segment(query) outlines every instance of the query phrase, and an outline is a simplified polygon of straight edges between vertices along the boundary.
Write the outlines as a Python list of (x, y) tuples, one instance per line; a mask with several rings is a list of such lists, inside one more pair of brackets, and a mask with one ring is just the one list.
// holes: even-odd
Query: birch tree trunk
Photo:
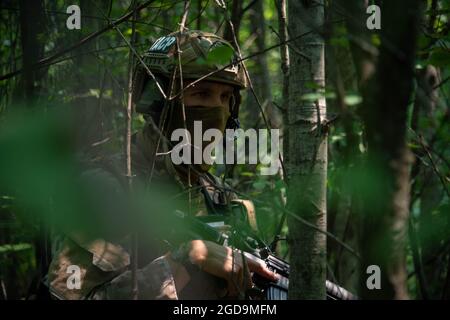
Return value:
[[(326, 231), (326, 188), (327, 166), (327, 132), (322, 125), (326, 120), (326, 106), (324, 97), (313, 100), (305, 100), (301, 98), (306, 94), (316, 93), (317, 89), (312, 89), (311, 83), (323, 89), (325, 76), (324, 41), (318, 30), (322, 27), (324, 20), (324, 1), (299, 1), (295, 0), (288, 3), (288, 21), (290, 38), (305, 34), (291, 44), (296, 48), (295, 52), (290, 51), (291, 58), (287, 131), (289, 137), (286, 152), (288, 183), (288, 207), (293, 214), (288, 216), (291, 271), (289, 293), (289, 299), (326, 299), (325, 285), (326, 277), (326, 236), (318, 230)], [(302, 218), (315, 226), (315, 229), (302, 224), (296, 216)]]

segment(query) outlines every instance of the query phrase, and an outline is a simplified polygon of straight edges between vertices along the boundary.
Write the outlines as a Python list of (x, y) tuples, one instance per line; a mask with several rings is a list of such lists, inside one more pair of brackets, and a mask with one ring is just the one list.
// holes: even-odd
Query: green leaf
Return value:
[(437, 67), (439, 67), (450, 66), (450, 51), (449, 49), (441, 48), (435, 48), (431, 54), (431, 55), (429, 59), (429, 63)]
[(284, 181), (282, 180), (277, 180), (275, 183), (275, 187), (278, 191), (279, 190), (286, 187), (286, 185)]
[(319, 93), (315, 92), (317, 93), (308, 93), (304, 94), (301, 96), (301, 100), (308, 101), (315, 101), (325, 96), (324, 95), (323, 93)]
[(28, 250), (32, 248), (31, 244), (25, 243), (20, 243), (18, 244), (9, 244), (1, 245), (0, 248), (0, 253), (15, 252), (19, 251)]
[(361, 103), (362, 101), (362, 97), (356, 94), (347, 94), (344, 99), (345, 103), (349, 106), (353, 106)]
[(243, 172), (239, 174), (242, 176), (247, 177), (253, 177), (255, 174), (252, 172)]
[(330, 44), (334, 46), (346, 47), (348, 44), (348, 39), (346, 37), (340, 36), (342, 37), (332, 37), (330, 40)]
[(335, 99), (336, 97), (336, 93), (334, 92), (326, 92), (325, 95), (326, 98), (329, 99)]
[(409, 144), (408, 142), (408, 147), (411, 149), (420, 149), (421, 147), (420, 145), (410, 142)]
[(379, 36), (380, 35), (374, 34), (372, 34), (371, 39), (372, 44), (375, 46), (379, 47), (381, 44), (381, 40)]
[(334, 142), (343, 140), (345, 137), (345, 136), (342, 132), (341, 134), (333, 135), (331, 136), (331, 140), (332, 144)]
[(223, 65), (226, 65), (230, 63), (232, 59), (234, 54), (233, 49), (226, 45), (222, 45), (220, 46), (215, 46), (208, 54), (208, 58), (207, 56), (208, 63)]
[(428, 37), (422, 34), (418, 36), (418, 47), (422, 49), (425, 49), (429, 47), (431, 42), (431, 39)]
[(265, 188), (266, 184), (264, 181), (257, 181), (253, 183), (253, 188), (257, 190), (263, 190)]
[(323, 89), (323, 86), (318, 84), (318, 83), (312, 81), (308, 81), (306, 82), (305, 83), (305, 87), (311, 89)]

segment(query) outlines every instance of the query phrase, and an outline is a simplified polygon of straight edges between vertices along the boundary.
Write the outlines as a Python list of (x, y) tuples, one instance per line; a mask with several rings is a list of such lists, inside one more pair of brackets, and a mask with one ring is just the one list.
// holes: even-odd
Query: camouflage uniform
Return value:
[[(126, 299), (131, 297), (131, 271), (128, 270), (130, 266), (130, 237), (126, 236), (114, 241), (89, 237), (74, 233), (64, 236), (55, 241), (54, 256), (48, 276), (51, 291), (55, 297), (66, 299)], [(138, 270), (139, 291), (141, 299), (177, 299), (178, 297), (170, 268), (164, 255), (170, 248), (161, 241), (151, 246), (152, 252), (146, 252), (144, 257), (140, 254), (141, 260), (151, 261)], [(132, 148), (134, 183), (145, 183), (145, 179), (149, 176), (154, 154), (155, 136), (151, 134), (150, 126), (146, 126), (143, 130), (136, 134)], [(117, 199), (124, 191), (124, 183), (119, 182), (120, 178), (110, 165), (105, 168), (98, 168), (87, 171), (88, 182), (93, 181), (96, 185), (100, 183), (110, 198)], [(175, 179), (177, 173), (170, 160), (170, 155), (166, 155), (157, 158), (153, 172), (154, 177), (152, 181), (157, 183), (164, 179), (178, 185), (181, 192), (185, 187), (180, 179)], [(215, 178), (214, 184), (221, 182), (208, 173), (198, 179), (215, 204), (225, 206), (237, 197), (232, 193), (223, 191), (216, 188), (208, 182)], [(193, 193), (191, 200), (193, 214), (198, 216), (209, 214), (201, 189), (197, 189)], [(69, 276), (66, 269), (71, 265), (78, 265), (81, 269), (81, 290), (67, 289), (66, 283)], [(118, 168), (125, 167), (116, 164), (123, 163), (123, 159), (114, 159), (112, 164)], [(207, 275), (200, 275), (207, 278)]]
[[(131, 299), (131, 284), (130, 256), (131, 248), (129, 234), (107, 238), (75, 232), (69, 232), (59, 237), (54, 243), (53, 257), (48, 274), (48, 282), (50, 291), (56, 299)], [(171, 269), (164, 255), (171, 249), (161, 240), (157, 240), (147, 247), (145, 242), (139, 253), (140, 258), (137, 275), (139, 290), (139, 299), (216, 299), (223, 293), (218, 279), (198, 269), (187, 266), (191, 280), (181, 293), (177, 291)], [(210, 72), (222, 68), (217, 63), (217, 55), (221, 60), (226, 52), (231, 46), (215, 35), (194, 31), (185, 33), (172, 35), (158, 39), (144, 57), (147, 64), (156, 74), (167, 79), (174, 66), (175, 37), (179, 37), (179, 44), (182, 52), (183, 78), (196, 79)], [(186, 183), (172, 163), (169, 154), (155, 157), (158, 134), (149, 121), (144, 128), (133, 136), (132, 151), (132, 169), (135, 176), (133, 183), (144, 186), (152, 174), (152, 182), (176, 185), (180, 191), (186, 190)], [(106, 160), (84, 173), (86, 184), (94, 183), (98, 189), (104, 190), (106, 202), (120, 198), (126, 189), (126, 181), (123, 175), (124, 157), (116, 156)], [(191, 212), (195, 215), (207, 215), (211, 205), (225, 208), (238, 197), (215, 186), (221, 181), (207, 172), (198, 175), (198, 183), (202, 188), (192, 189), (191, 203), (194, 207)], [(157, 97), (157, 88), (148, 88), (155, 83), (149, 79), (144, 69), (137, 67), (134, 97), (137, 111), (146, 114), (147, 119), (161, 111), (163, 100)], [(233, 65), (208, 78), (210, 80), (223, 82), (237, 86), (236, 95), (245, 85), (242, 70), (237, 69), (239, 65)], [(81, 289), (68, 289), (67, 282), (71, 274), (66, 272), (70, 265), (79, 266), (81, 273)], [(105, 215), (118, 216), (125, 214), (126, 206), (113, 203), (110, 207), (101, 208)], [(168, 149), (163, 142), (157, 152), (164, 154)], [(232, 119), (237, 121), (237, 110), (230, 110)], [(208, 54), (216, 59), (214, 63), (209, 63)], [(202, 61), (200, 67), (195, 63), (199, 57)], [(209, 202), (205, 202), (205, 197), (209, 197)], [(215, 49), (217, 54), (211, 54)], [(229, 60), (222, 63), (227, 64)]]

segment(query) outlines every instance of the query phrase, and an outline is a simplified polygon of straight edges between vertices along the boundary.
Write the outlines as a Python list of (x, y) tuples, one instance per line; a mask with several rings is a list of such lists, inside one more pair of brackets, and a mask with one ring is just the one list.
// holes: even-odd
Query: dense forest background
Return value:
[[(184, 27), (212, 32), (224, 37), (240, 50), (252, 83), (251, 88), (243, 93), (240, 118), (243, 128), (278, 128), (283, 130), (283, 165), (276, 176), (261, 176), (256, 165), (235, 165), (227, 171), (229, 183), (255, 202), (262, 236), (269, 242), (278, 236), (277, 254), (291, 262), (294, 274), (291, 298), (322, 298), (324, 293), (318, 284), (327, 278), (364, 298), (450, 299), (450, 227), (449, 184), (450, 0), (411, 1), (279, 0), (195, 0), (191, 1), (77, 0), (1, 0), (0, 12), (0, 299), (19, 299), (28, 297), (49, 254), (45, 249), (45, 227), (40, 222), (41, 216), (58, 210), (47, 192), (49, 185), (64, 185), (69, 168), (63, 156), (69, 147), (80, 152), (98, 153), (125, 149), (131, 65), (138, 63), (133, 51), (142, 54), (159, 37)], [(367, 290), (367, 266), (379, 265), (382, 273), (381, 290)], [(81, 29), (68, 30), (66, 9), (75, 3), (81, 8)], [(380, 28), (368, 28), (375, 16), (365, 11), (368, 5), (377, 5), (381, 12)], [(145, 124), (142, 115), (132, 113), (132, 132), (139, 130)], [(308, 132), (301, 126), (307, 115), (320, 118)], [(309, 200), (320, 213), (320, 218), (301, 211)], [(55, 136), (74, 135), (73, 145), (55, 143)], [(56, 121), (49, 114), (58, 108), (70, 111)], [(67, 206), (76, 201), (72, 190), (65, 188)], [(290, 212), (302, 212), (299, 219), (292, 219)], [(303, 166), (314, 168), (305, 176)], [(310, 199), (299, 194), (316, 194)], [(214, 168), (219, 176), (225, 170)]]

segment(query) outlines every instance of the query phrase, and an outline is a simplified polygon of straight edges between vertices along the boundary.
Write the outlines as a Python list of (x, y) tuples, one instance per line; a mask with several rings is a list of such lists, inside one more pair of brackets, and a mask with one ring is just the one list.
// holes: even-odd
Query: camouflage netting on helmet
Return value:
[(178, 63), (176, 38), (178, 37), (179, 41), (180, 57), (184, 79), (197, 79), (206, 75), (212, 72), (217, 72), (207, 78), (210, 80), (227, 83), (243, 88), (246, 86), (245, 76), (237, 55), (231, 45), (219, 36), (209, 33), (198, 31), (184, 31), (170, 34), (166, 36), (159, 38), (144, 55), (144, 61), (151, 70), (169, 77)]
[[(157, 39), (151, 47), (143, 54), (143, 60), (147, 66), (158, 78), (158, 82), (166, 88), (168, 87), (168, 81), (178, 67), (179, 63), (177, 52), (177, 37), (180, 53), (180, 60), (182, 69), (183, 79), (195, 80), (213, 73), (205, 79), (233, 85), (238, 89), (244, 89), (247, 85), (242, 64), (231, 44), (215, 34), (194, 30), (173, 33)], [(163, 98), (153, 80), (149, 81), (150, 78), (146, 69), (140, 63), (136, 67), (133, 92), (133, 99), (136, 104), (136, 111), (144, 113), (150, 109), (160, 109)]]

